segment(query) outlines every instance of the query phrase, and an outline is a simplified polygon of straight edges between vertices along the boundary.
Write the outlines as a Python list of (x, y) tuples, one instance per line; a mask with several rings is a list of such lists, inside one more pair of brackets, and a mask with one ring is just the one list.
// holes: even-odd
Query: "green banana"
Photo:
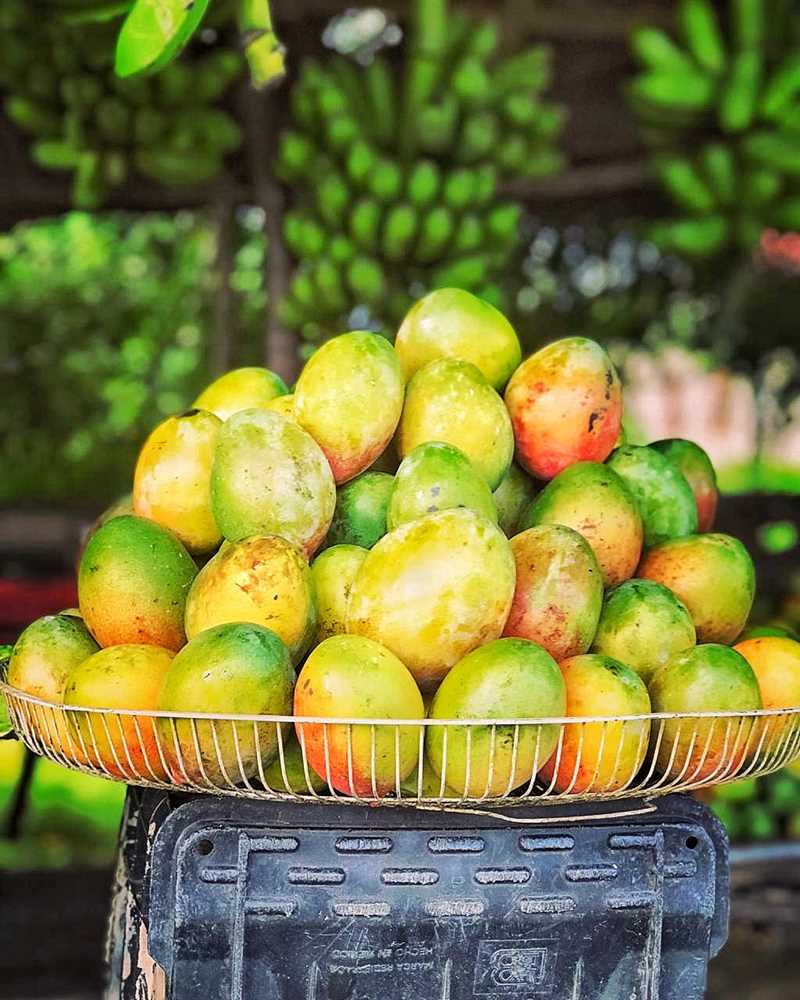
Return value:
[(325, 133), (328, 145), (331, 149), (340, 153), (348, 149), (358, 136), (360, 131), (357, 122), (349, 115), (342, 114), (333, 117), (326, 122)]
[(750, 126), (755, 114), (763, 64), (760, 52), (751, 50), (736, 54), (733, 58), (728, 78), (721, 91), (718, 109), (719, 122), (724, 131), (731, 132), (741, 132)]
[(332, 261), (323, 259), (317, 262), (312, 273), (312, 280), (319, 292), (323, 309), (333, 313), (339, 312), (345, 309), (347, 304), (347, 297), (339, 268)]
[(454, 138), (459, 116), (459, 105), (454, 95), (449, 94), (437, 104), (429, 104), (422, 108), (417, 117), (415, 128), (420, 148), (425, 152), (440, 153), (449, 148)]
[(712, 104), (715, 95), (716, 85), (712, 77), (696, 71), (679, 77), (661, 72), (654, 72), (641, 75), (632, 81), (629, 88), (631, 96), (654, 108), (664, 108), (669, 111), (699, 113), (707, 110)]
[(489, 266), (486, 255), (476, 254), (462, 258), (433, 271), (433, 287), (456, 287), (470, 289), (480, 285), (485, 279)]
[(433, 203), (439, 192), (441, 182), (440, 169), (434, 160), (420, 160), (412, 168), (408, 176), (406, 187), (406, 193), (410, 203), (419, 208), (424, 208)]
[(516, 235), (521, 215), (521, 209), (520, 204), (513, 202), (499, 204), (492, 208), (487, 217), (487, 229), (493, 244), (505, 244)]
[(399, 261), (406, 255), (410, 248), (418, 227), (418, 215), (413, 206), (407, 203), (400, 202), (392, 207), (387, 214), (384, 222), (381, 245), (382, 252), (387, 259), (393, 261)]
[(442, 192), (444, 204), (457, 211), (463, 210), (473, 202), (477, 185), (475, 173), (467, 168), (459, 168), (446, 177)]
[[(307, 175), (315, 156), (315, 148), (305, 135), (297, 132), (289, 131), (282, 134), (279, 141), (278, 154), (277, 160), (282, 177), (290, 181)], [(139, 119), (137, 115), (137, 124)]]
[(334, 115), (347, 113), (349, 109), (345, 93), (331, 81), (326, 79), (325, 84), (319, 88), (316, 95), (317, 109), (320, 116), (323, 120)]
[(678, 20), (689, 50), (702, 68), (713, 74), (721, 74), (726, 66), (727, 57), (716, 14), (711, 0), (680, 0), (678, 7)]
[(358, 256), (347, 266), (347, 277), (349, 285), (354, 293), (368, 302), (378, 302), (385, 294), (386, 284), (383, 272), (379, 264), (373, 259), (366, 257)]
[(565, 158), (560, 151), (551, 147), (538, 147), (534, 146), (528, 150), (527, 157), (521, 170), (522, 176), (539, 179), (552, 176), (560, 172), (565, 167)]
[(99, 154), (93, 151), (82, 151), (79, 156), (73, 180), (72, 193), (72, 200), (77, 207), (84, 210), (92, 210), (97, 208), (103, 201), (106, 191), (102, 170), (102, 166)]
[(346, 163), (346, 171), (349, 178), (356, 186), (365, 187), (370, 176), (375, 167), (377, 160), (376, 154), (364, 139), (357, 139), (352, 145), (348, 153)]
[(742, 149), (746, 156), (756, 162), (792, 176), (800, 176), (800, 137), (787, 135), (781, 133), (761, 130), (751, 133), (742, 140)]
[(464, 49), (471, 55), (483, 60), (489, 57), (495, 50), (499, 41), (499, 35), (497, 27), (492, 21), (483, 21), (468, 27), (464, 42)]
[(130, 112), (128, 106), (119, 98), (115, 96), (107, 96), (98, 103), (95, 114), (98, 127), (102, 135), (110, 141), (124, 144), (130, 131)]
[(759, 110), (764, 117), (771, 120), (779, 119), (782, 114), (787, 108), (800, 94), (800, 53), (794, 51), (783, 61), (769, 80), (760, 101)]
[(722, 205), (732, 205), (737, 195), (737, 173), (735, 160), (728, 146), (721, 143), (710, 143), (704, 147), (701, 153), (701, 161), (705, 175), (718, 202)]
[(454, 227), (454, 218), (449, 209), (444, 206), (436, 206), (423, 217), (416, 246), (416, 259), (423, 263), (431, 262), (441, 255), (452, 235)]
[(381, 209), (377, 202), (370, 198), (362, 198), (354, 207), (350, 215), (350, 232), (353, 238), (358, 245), (370, 251), (377, 248), (381, 217)]
[(351, 240), (342, 234), (338, 233), (332, 237), (328, 250), (331, 260), (338, 264), (345, 264), (350, 262), (355, 256), (355, 248)]
[(179, 187), (196, 185), (210, 181), (219, 173), (221, 166), (219, 157), (209, 153), (196, 153), (190, 157), (180, 153), (174, 153), (168, 150), (148, 149), (140, 149), (135, 152), (134, 160), (136, 167), (141, 173), (169, 186)]
[(465, 213), (460, 219), (454, 236), (452, 245), (454, 252), (458, 254), (471, 252), (480, 248), (484, 240), (484, 229), (480, 217), (474, 213)]
[(350, 200), (349, 190), (341, 176), (334, 172), (329, 172), (320, 180), (317, 190), (317, 197), (316, 202), (320, 215), (325, 222), (333, 228), (339, 228), (343, 221), (345, 212)]
[(454, 70), (450, 83), (453, 93), (469, 108), (486, 104), (492, 94), (493, 89), (492, 82), (480, 59), (473, 57), (467, 57)]
[(168, 128), (167, 118), (160, 112), (154, 108), (146, 107), (135, 110), (133, 122), (133, 133), (136, 143), (142, 146), (148, 146), (155, 145)]
[(739, 50), (756, 49), (760, 48), (763, 42), (764, 28), (764, 19), (763, 0), (731, 0), (731, 5), (733, 32), (736, 45)]
[(667, 252), (675, 252), (692, 257), (706, 256), (719, 250), (730, 238), (730, 224), (724, 216), (714, 215), (699, 219), (694, 218), (671, 220), (654, 224), (650, 230), (650, 239)]
[(549, 86), (552, 66), (552, 54), (546, 46), (535, 46), (527, 51), (507, 58), (492, 73), (493, 90), (498, 100), (510, 92), (526, 89), (537, 91)]
[(31, 148), (31, 155), (34, 162), (41, 167), (52, 170), (74, 170), (78, 163), (80, 155), (80, 150), (66, 142), (55, 140), (42, 140), (33, 144)]
[(780, 173), (768, 168), (761, 167), (750, 171), (745, 176), (742, 193), (742, 198), (745, 205), (752, 207), (762, 206), (776, 199), (780, 193), (783, 185)]
[(539, 102), (530, 92), (516, 92), (506, 95), (502, 102), (502, 112), (505, 118), (514, 126), (523, 128), (531, 126), (536, 119), (539, 111)]
[(52, 137), (59, 135), (60, 123), (59, 118), (46, 107), (35, 101), (19, 96), (13, 96), (6, 99), (4, 107), (7, 117), (17, 125), (33, 134), (45, 137)]
[(117, 187), (123, 184), (127, 180), (129, 169), (129, 165), (127, 156), (122, 150), (109, 150), (103, 155), (101, 167), (104, 180), (111, 187)]
[(402, 174), (397, 164), (391, 160), (384, 158), (377, 163), (367, 181), (370, 192), (379, 200), (385, 202), (391, 202), (399, 196), (402, 188)]
[(644, 68), (669, 75), (678, 75), (695, 71), (689, 57), (675, 43), (666, 32), (654, 27), (644, 26), (633, 30), (630, 39), (632, 51)]
[(298, 85), (291, 91), (290, 104), (293, 118), (299, 125), (308, 130), (316, 128), (318, 117), (317, 103), (314, 93)]
[(497, 117), (492, 111), (480, 111), (467, 116), (463, 122), (459, 139), (454, 153), (461, 162), (472, 163), (490, 154), (500, 140), (500, 125)]
[(313, 314), (317, 303), (317, 293), (308, 267), (301, 266), (301, 269), (296, 273), (291, 285), (291, 296), (304, 313), (309, 313)]
[(366, 99), (369, 127), (379, 143), (389, 143), (397, 127), (397, 94), (391, 70), (383, 58), (378, 57), (362, 72)]
[(498, 180), (497, 170), (493, 163), (485, 163), (475, 169), (476, 184), (475, 197), (475, 204), (479, 206), (485, 205), (492, 200), (496, 192)]
[(523, 133), (512, 133), (505, 138), (497, 151), (497, 162), (507, 173), (523, 173), (528, 157), (529, 144), (527, 136)]
[(690, 160), (684, 157), (670, 156), (657, 160), (654, 166), (659, 180), (679, 206), (693, 212), (708, 213), (713, 210), (715, 202), (714, 194)]

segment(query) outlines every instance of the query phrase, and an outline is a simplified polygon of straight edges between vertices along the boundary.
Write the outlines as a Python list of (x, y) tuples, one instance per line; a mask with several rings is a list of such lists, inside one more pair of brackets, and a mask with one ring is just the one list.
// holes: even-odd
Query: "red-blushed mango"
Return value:
[[(733, 648), (745, 658), (755, 673), (764, 709), (800, 709), (800, 643), (788, 637), (766, 636), (739, 641)], [(795, 735), (797, 730), (797, 721), (788, 716), (759, 721), (759, 743), (761, 733), (765, 731), (762, 753), (787, 751), (787, 741)], [(759, 748), (756, 742), (754, 749)]]
[(586, 652), (592, 643), (599, 619), (603, 596), (602, 576), (594, 554), (585, 539), (572, 529), (561, 525), (542, 525), (527, 530), (513, 537), (510, 542), (516, 565), (516, 584), (513, 600), (503, 634), (527, 639), (540, 645), (556, 660)]
[[(612, 717), (649, 715), (651, 702), (645, 684), (633, 670), (613, 658), (596, 654), (584, 654), (562, 661), (560, 666), (566, 689), (566, 714), (577, 721), (565, 725), (560, 744), (541, 770), (541, 777), (560, 792), (579, 794), (590, 791), (609, 793), (621, 790), (633, 781), (646, 756), (651, 724), (648, 718), (611, 721)], [(580, 717), (609, 719), (601, 722), (579, 722)]]
[(284, 737), (282, 743), (278, 748), (277, 756), (264, 770), (265, 786), (276, 792), (309, 795), (323, 792), (327, 787), (325, 780), (320, 777), (307, 762), (304, 763), (303, 753), (294, 733)]
[(338, 488), (334, 514), (327, 536), (328, 545), (348, 544), (356, 545), (369, 549), (387, 533), (387, 509), (394, 486), (394, 477), (384, 472), (366, 472)]
[(237, 413), (226, 421), (220, 432), (211, 478), (212, 507), (216, 521), (228, 541), (236, 541), (255, 535), (279, 535), (300, 546), (308, 558), (320, 546), (330, 525), (336, 501), (335, 483), (325, 455), (311, 436), (293, 421), (265, 409), (251, 409)]
[(716, 475), (713, 465), (707, 453), (697, 444), (688, 440), (675, 438), (657, 441), (648, 446), (657, 450), (675, 464), (689, 484), (695, 498), (698, 517), (698, 532), (710, 532), (714, 522), (718, 503), (718, 493)]
[(672, 592), (662, 585), (650, 580), (630, 579), (606, 595), (591, 651), (617, 659), (635, 670), (647, 684), (655, 672), (676, 654), (697, 644), (695, 629), (689, 610)]
[(619, 377), (605, 350), (594, 341), (581, 337), (569, 337), (546, 346), (527, 359), (514, 373), (506, 389), (505, 400), (512, 420), (518, 460), (531, 474), (542, 479), (551, 479), (568, 466), (579, 461), (604, 461), (610, 453), (620, 433), (622, 414), (622, 393)]
[[(259, 625), (239, 622), (221, 625), (205, 630), (188, 643), (173, 660), (161, 693), (159, 708), (166, 712), (246, 715), (251, 716), (271, 715), (286, 716), (291, 713), (292, 695), (295, 676), (288, 649), (275, 633)], [(164, 718), (159, 724), (171, 776), (178, 784), (220, 785), (230, 787), (257, 774), (271, 763), (277, 753), (279, 730), (277, 724), (264, 722), (175, 719)], [(290, 722), (280, 726), (284, 738), (291, 732)]]
[(276, 397), (266, 404), (265, 409), (278, 413), (288, 419), (294, 419), (294, 395), (292, 392)]
[(80, 611), (89, 630), (101, 646), (146, 643), (176, 651), (185, 643), (184, 614), (187, 593), (197, 573), (197, 567), (183, 545), (172, 532), (147, 519), (131, 515), (123, 515), (111, 519), (95, 532), (85, 548), (79, 568), (78, 585)]
[(499, 485), (509, 468), (513, 455), (513, 434), (508, 413), (501, 398), (474, 365), (457, 359), (442, 359), (430, 363), (418, 371), (409, 383), (398, 435), (398, 450), (402, 459), (424, 442), (439, 441), (448, 443), (458, 448), (466, 455), (493, 490)]
[(347, 632), (380, 641), (402, 659), (424, 691), (435, 686), (455, 663), (473, 649), (502, 635), (514, 592), (515, 566), (511, 545), (496, 525), (469, 509), (451, 509), (411, 521), (385, 536), (367, 555), (352, 587), (347, 615)]
[(521, 349), (517, 335), (506, 317), (493, 306), (467, 291), (457, 288), (442, 288), (431, 292), (418, 301), (407, 313), (397, 333), (395, 345), (406, 379), (410, 379), (416, 372), (430, 362), (442, 358), (457, 358), (474, 364), (495, 389), (501, 390), (521, 361)]
[(312, 641), (316, 626), (316, 603), (310, 568), (299, 548), (280, 536), (256, 536), (228, 545), (208, 562), (196, 578), (187, 597), (185, 623), (187, 638), (191, 640), (205, 629), (231, 622), (249, 622), (269, 628), (286, 644), (294, 662), (298, 662)]
[[(66, 611), (37, 619), (22, 632), (13, 647), (7, 669), (7, 681), (10, 686), (41, 700), (58, 704), (63, 702), (64, 689), (69, 672), (100, 648), (89, 633), (81, 617)], [(82, 759), (76, 738), (67, 725), (63, 711), (33, 707), (30, 714), (29, 724), (44, 746), (72, 760)]]
[[(746, 713), (761, 709), (762, 702), (757, 679), (746, 659), (734, 649), (718, 644), (702, 644), (678, 654), (656, 672), (649, 687), (654, 713), (696, 713), (711, 712)], [(687, 782), (714, 780), (734, 775), (746, 757), (757, 745), (752, 718), (730, 716), (719, 718), (682, 718), (661, 720), (654, 725), (653, 748), (658, 770), (672, 778)]]
[(659, 452), (650, 447), (625, 445), (615, 450), (608, 461), (608, 465), (623, 481), (638, 505), (643, 524), (645, 546), (651, 547), (670, 540), (694, 534), (697, 530), (697, 506), (690, 486), (676, 465)]
[(201, 410), (190, 410), (183, 414), (168, 418), (151, 433), (140, 452), (135, 469), (133, 495), (134, 512), (171, 530), (183, 543), (191, 553), (206, 553), (221, 544), (222, 536), (212, 513), (210, 487), (211, 473), (221, 421), (215, 414)]
[(318, 443), (327, 457), (337, 483), (346, 482), (367, 469), (383, 452), (394, 435), (403, 408), (404, 384), (399, 361), (392, 345), (383, 337), (375, 333), (359, 331), (341, 335), (328, 341), (313, 354), (304, 367), (295, 387), (294, 402), (294, 418)]
[(409, 453), (398, 468), (387, 512), (387, 526), (390, 531), (418, 517), (452, 508), (465, 508), (473, 510), (497, 523), (497, 511), (492, 494), (485, 480), (476, 470), (465, 454), (453, 446), (442, 442), (426, 442)]
[[(419, 720), (425, 716), (422, 697), (410, 672), (396, 656), (380, 644), (364, 637), (341, 635), (328, 638), (311, 652), (298, 678), (294, 698), (294, 714), (303, 717), (362, 719)], [(342, 794), (365, 797), (382, 796), (396, 789), (414, 769), (419, 760), (420, 726), (313, 723), (295, 721), (298, 738), (315, 773)]]
[[(73, 668), (68, 675), (64, 691), (64, 700), (67, 705), (85, 708), (151, 712), (158, 709), (161, 690), (173, 657), (172, 651), (154, 645), (136, 644), (120, 644), (98, 651)], [(117, 777), (163, 780), (166, 776), (158, 745), (158, 735), (154, 718), (146, 716), (69, 711), (67, 715), (81, 751), (92, 765), (101, 767)]]
[[(468, 654), (453, 667), (436, 692), (429, 713), (431, 719), (454, 720), (499, 720), (534, 719), (564, 716), (566, 707), (565, 685), (557, 663), (543, 648), (524, 639), (504, 638), (489, 643)], [(443, 725), (426, 727), (426, 756), (436, 775), (454, 789), (458, 795), (472, 798), (505, 796), (521, 785), (530, 783), (537, 771), (553, 752), (558, 736), (558, 725), (516, 725), (512, 723), (503, 725), (449, 726)]]
[(277, 374), (265, 368), (257, 367), (243, 367), (225, 373), (209, 385), (194, 401), (193, 408), (211, 411), (224, 421), (240, 410), (266, 407), (274, 398), (288, 394), (287, 386)]
[(755, 594), (755, 572), (751, 558), (742, 543), (731, 536), (719, 533), (707, 533), (665, 542), (646, 553), (639, 568), (638, 576), (656, 581), (671, 590), (689, 610), (695, 625), (698, 642), (731, 644), (738, 637), (749, 615)]
[(520, 520), (520, 530), (543, 524), (562, 524), (582, 534), (592, 548), (599, 564), (605, 587), (616, 586), (632, 576), (640, 560), (643, 540), (643, 526), (636, 502), (619, 476), (605, 464), (593, 462), (580, 462), (568, 467), (551, 480), (530, 505)]
[(498, 516), (498, 522), (501, 528), (509, 538), (521, 530), (521, 520), (524, 513), (528, 508), (536, 493), (536, 483), (513, 461), (506, 474), (493, 494)]
[(318, 612), (315, 643), (319, 643), (334, 635), (346, 633), (346, 611), (354, 580), (368, 553), (367, 549), (354, 545), (341, 544), (330, 547), (316, 557), (311, 567), (311, 572), (317, 603)]

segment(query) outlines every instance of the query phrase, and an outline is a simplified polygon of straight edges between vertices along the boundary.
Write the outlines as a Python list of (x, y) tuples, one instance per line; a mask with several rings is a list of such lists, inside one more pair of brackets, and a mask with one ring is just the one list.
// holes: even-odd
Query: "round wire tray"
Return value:
[(612, 717), (455, 720), (410, 720), (228, 715), (97, 709), (53, 705), (0, 682), (13, 728), (31, 751), (70, 768), (135, 785), (249, 798), (449, 808), (541, 804), (653, 797), (763, 775), (779, 769), (800, 757), (800, 708), (749, 712), (661, 713)]

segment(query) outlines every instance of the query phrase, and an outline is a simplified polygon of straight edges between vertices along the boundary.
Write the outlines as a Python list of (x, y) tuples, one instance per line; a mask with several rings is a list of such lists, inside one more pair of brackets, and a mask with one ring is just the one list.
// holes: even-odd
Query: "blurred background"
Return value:
[[(75, 604), (74, 567), (82, 536), (100, 512), (128, 492), (135, 457), (147, 431), (164, 416), (184, 408), (211, 377), (234, 365), (267, 364), (289, 380), (322, 339), (347, 329), (375, 329), (391, 337), (408, 304), (431, 288), (456, 283), (506, 310), (528, 351), (563, 334), (585, 334), (606, 343), (626, 382), (626, 429), (631, 442), (690, 436), (711, 453), (724, 495), (718, 524), (745, 540), (757, 564), (760, 594), (753, 621), (800, 627), (800, 74), (800, 13), (794, 0), (708, 2), (699, 20), (674, 0), (398, 0), (389, 8), (324, 0), (272, 0), (275, 31), (286, 51), (253, 48), (235, 2), (213, 0), (181, 58), (152, 75), (115, 74), (115, 41), (133, 0), (0, 0), (0, 515), (0, 643), (12, 643), (31, 618)], [(0, 742), (0, 884), (6, 940), (27, 946), (0, 949), (0, 997), (100, 996), (102, 937), (124, 788), (26, 757), (19, 743)], [(786, 956), (800, 924), (800, 771), (728, 788), (713, 801), (736, 843), (781, 844), (770, 863), (751, 865), (737, 876), (732, 944), (712, 969), (712, 996), (726, 996), (733, 983), (751, 1000), (785, 996), (800, 973)]]

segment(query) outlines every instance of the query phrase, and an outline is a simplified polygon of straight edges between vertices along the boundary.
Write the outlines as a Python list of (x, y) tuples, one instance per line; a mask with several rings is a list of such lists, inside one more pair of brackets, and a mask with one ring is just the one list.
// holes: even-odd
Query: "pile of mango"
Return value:
[[(575, 336), (547, 345), (523, 362), (515, 330), (496, 308), (461, 289), (441, 289), (420, 300), (406, 315), (393, 343), (374, 332), (350, 332), (329, 340), (308, 360), (291, 393), (277, 375), (260, 368), (237, 369), (212, 382), (188, 410), (161, 423), (144, 443), (135, 470), (131, 502), (108, 511), (91, 535), (79, 563), (79, 609), (35, 621), (17, 641), (9, 666), (10, 684), (57, 705), (129, 710), (106, 728), (88, 713), (53, 711), (54, 724), (38, 736), (115, 774), (188, 782), (277, 781), (277, 788), (331, 785), (340, 792), (376, 796), (396, 791), (501, 796), (541, 778), (561, 790), (611, 792), (634, 780), (651, 748), (654, 772), (702, 779), (739, 764), (754, 748), (749, 722), (653, 723), (652, 712), (739, 712), (800, 705), (800, 644), (787, 634), (744, 633), (754, 594), (753, 562), (739, 540), (712, 530), (717, 497), (714, 469), (702, 448), (682, 439), (630, 446), (621, 437), (623, 401), (619, 377), (605, 349), (591, 340)], [(251, 720), (213, 727), (209, 721), (136, 716), (144, 711), (288, 717), (282, 726)], [(291, 717), (381, 720), (378, 726), (298, 721), (294, 727), (313, 770), (306, 773), (292, 729)], [(756, 736), (762, 749), (781, 745), (791, 722), (779, 717)], [(641, 716), (625, 722), (579, 723), (579, 717)], [(520, 725), (508, 720), (555, 718), (576, 722)], [(413, 725), (426, 716), (452, 725)]]

